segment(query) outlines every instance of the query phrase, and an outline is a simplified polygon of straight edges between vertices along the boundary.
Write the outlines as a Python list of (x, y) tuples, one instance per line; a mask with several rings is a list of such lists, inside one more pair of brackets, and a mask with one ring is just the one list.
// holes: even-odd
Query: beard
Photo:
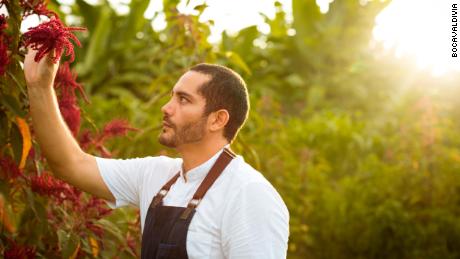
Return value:
[(168, 127), (169, 132), (163, 130), (160, 134), (158, 139), (159, 143), (167, 147), (174, 148), (178, 147), (179, 145), (191, 143), (198, 142), (202, 140), (205, 134), (205, 129), (206, 125), (207, 117), (202, 117), (195, 122), (191, 122), (180, 127), (178, 127), (172, 123), (168, 123), (173, 127)]

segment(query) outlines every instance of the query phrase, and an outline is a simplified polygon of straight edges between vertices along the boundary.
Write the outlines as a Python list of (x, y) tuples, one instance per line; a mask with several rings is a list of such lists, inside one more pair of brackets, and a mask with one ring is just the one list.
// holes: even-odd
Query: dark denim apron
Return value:
[(187, 259), (186, 242), (188, 229), (192, 219), (195, 214), (196, 208), (206, 193), (225, 168), (235, 156), (233, 152), (226, 148), (224, 149), (200, 185), (192, 198), (187, 207), (163, 206), (163, 199), (181, 174), (179, 172), (166, 183), (152, 200), (147, 213), (142, 238), (141, 259)]

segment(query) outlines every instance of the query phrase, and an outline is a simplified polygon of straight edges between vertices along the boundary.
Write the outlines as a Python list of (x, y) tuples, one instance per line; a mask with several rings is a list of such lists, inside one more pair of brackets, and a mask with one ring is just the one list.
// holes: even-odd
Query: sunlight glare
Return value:
[(401, 57), (407, 55), (413, 57), (416, 61), (417, 66), (421, 69), (426, 69), (436, 76), (441, 76), (448, 72), (456, 71), (460, 71), (460, 59), (451, 57), (451, 5), (455, 1), (417, 0), (393, 0), (376, 18), (376, 24), (374, 28), (373, 35), (375, 40), (382, 43), (385, 50), (395, 52), (396, 57)]

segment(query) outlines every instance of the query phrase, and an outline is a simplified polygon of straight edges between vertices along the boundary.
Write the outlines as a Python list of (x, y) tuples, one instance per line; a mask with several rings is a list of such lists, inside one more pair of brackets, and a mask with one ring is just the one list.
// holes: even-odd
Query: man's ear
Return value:
[(213, 112), (210, 114), (209, 118), (210, 128), (209, 126), (210, 131), (217, 131), (223, 129), (227, 124), (229, 120), (229, 114), (227, 110), (225, 109), (220, 109), (220, 110)]

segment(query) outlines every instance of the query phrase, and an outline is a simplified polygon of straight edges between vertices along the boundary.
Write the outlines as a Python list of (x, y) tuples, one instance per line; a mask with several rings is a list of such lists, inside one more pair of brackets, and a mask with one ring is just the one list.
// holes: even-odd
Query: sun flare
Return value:
[(397, 57), (406, 56), (412, 56), (416, 61), (417, 66), (421, 69), (426, 69), (434, 75), (440, 76), (450, 72), (460, 71), (460, 57), (456, 58), (452, 57), (452, 24), (451, 20), (452, 4), (459, 1), (416, 0), (393, 0), (376, 18), (376, 24), (373, 33), (374, 38), (377, 42), (381, 42), (387, 51), (394, 51)]

